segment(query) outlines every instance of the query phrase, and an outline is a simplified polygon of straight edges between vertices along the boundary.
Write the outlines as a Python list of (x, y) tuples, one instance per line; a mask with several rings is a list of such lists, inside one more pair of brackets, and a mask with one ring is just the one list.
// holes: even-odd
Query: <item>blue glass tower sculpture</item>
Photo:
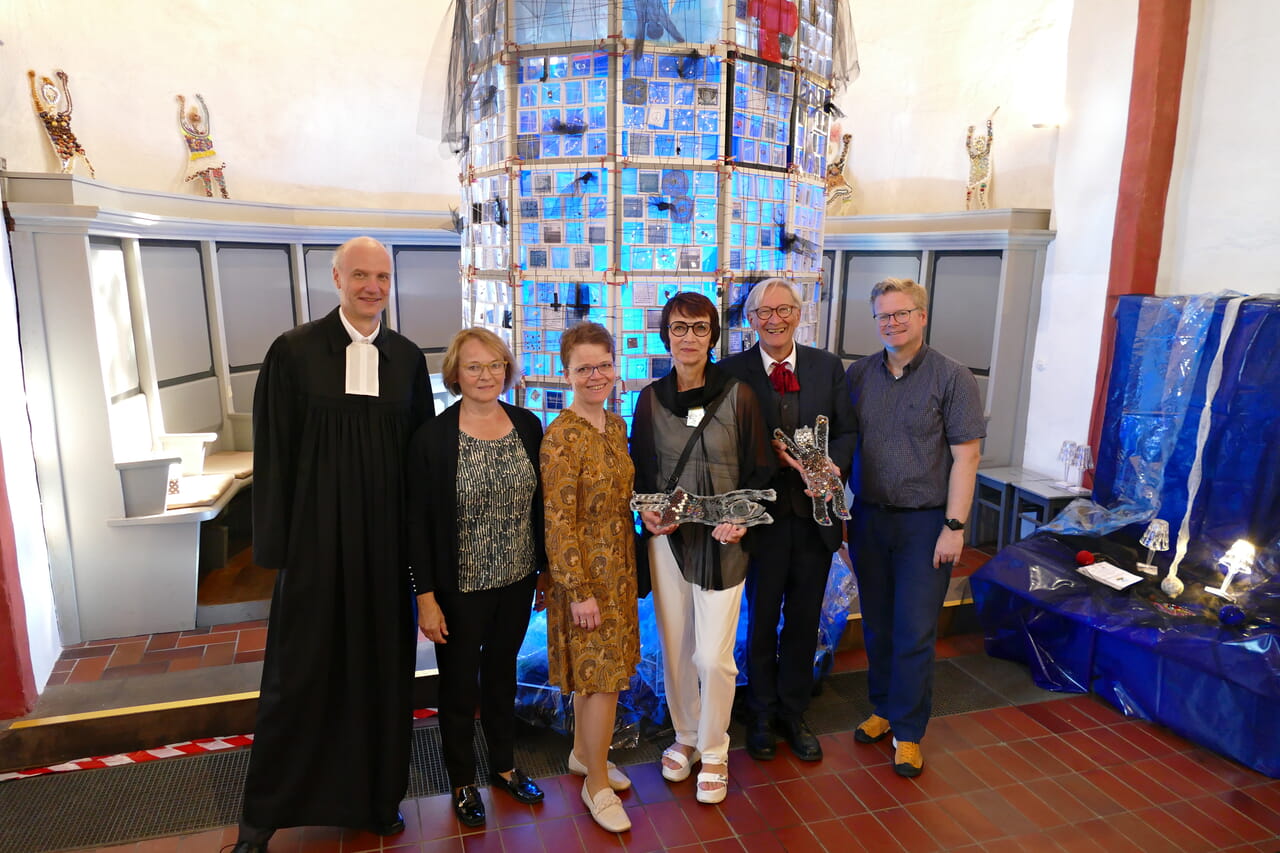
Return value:
[(629, 420), (639, 389), (671, 368), (658, 332), (659, 309), (672, 294), (682, 290), (707, 294), (723, 311), (722, 354), (748, 348), (754, 339), (740, 307), (751, 284), (767, 276), (783, 275), (800, 283), (807, 298), (797, 339), (812, 344), (817, 332), (827, 145), (833, 87), (855, 67), (842, 51), (839, 0), (459, 0), (456, 13), (446, 136), (462, 162), (462, 273), (466, 322), (492, 328), (519, 353), (524, 381), (517, 400), (549, 421), (569, 402), (558, 359), (561, 331), (582, 319), (603, 323), (616, 336), (619, 364), (619, 412)]

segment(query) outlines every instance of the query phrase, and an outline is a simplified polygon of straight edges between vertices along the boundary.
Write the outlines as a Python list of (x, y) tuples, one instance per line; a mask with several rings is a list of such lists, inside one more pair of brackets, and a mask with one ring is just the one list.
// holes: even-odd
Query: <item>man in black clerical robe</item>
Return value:
[(263, 853), (275, 828), (303, 825), (334, 825), (394, 835), (405, 827), (398, 807), (407, 790), (416, 634), (406, 556), (403, 511), (405, 456), (410, 436), (434, 411), (429, 373), (419, 347), (380, 322), (391, 284), (391, 258), (384, 245), (362, 236), (336, 250), (332, 270), (341, 305), (325, 317), (287, 331), (272, 344), (260, 371), (254, 399), (254, 558), (260, 566), (279, 569), (271, 607), (259, 706), (236, 853)]

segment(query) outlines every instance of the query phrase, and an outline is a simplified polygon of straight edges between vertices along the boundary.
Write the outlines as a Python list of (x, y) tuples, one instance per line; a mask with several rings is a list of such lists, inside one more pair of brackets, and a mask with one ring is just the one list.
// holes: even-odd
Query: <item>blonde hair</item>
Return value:
[(922, 312), (927, 311), (928, 294), (924, 287), (911, 279), (891, 278), (886, 278), (873, 286), (869, 300), (873, 310), (877, 299), (888, 292), (899, 292), (908, 296)]
[(460, 349), (468, 340), (475, 340), (503, 359), (505, 364), (503, 392), (509, 391), (514, 385), (518, 376), (514, 355), (508, 346), (498, 335), (483, 327), (468, 327), (455, 334), (448, 347), (444, 358), (442, 370), (444, 383), (452, 394), (457, 395), (461, 393), (458, 377), (460, 368)]

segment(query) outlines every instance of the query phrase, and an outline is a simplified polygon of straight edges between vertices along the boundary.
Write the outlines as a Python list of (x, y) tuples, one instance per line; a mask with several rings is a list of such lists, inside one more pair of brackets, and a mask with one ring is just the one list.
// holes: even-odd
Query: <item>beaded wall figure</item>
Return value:
[(755, 342), (741, 307), (752, 282), (779, 274), (796, 281), (805, 296), (798, 341), (817, 345), (829, 132), (835, 91), (858, 71), (845, 0), (457, 0), (443, 136), (462, 163), (462, 270), (465, 323), (488, 326), (513, 345), (524, 377), (517, 400), (548, 422), (572, 401), (558, 363), (561, 332), (584, 319), (604, 324), (616, 339), (620, 386), (616, 410), (629, 420), (640, 389), (672, 368), (658, 328), (662, 305), (678, 291), (699, 292), (721, 307), (724, 331), (717, 355), (741, 351)]
[(74, 161), (76, 157), (83, 159), (90, 172), (91, 177), (96, 177), (95, 171), (84, 149), (79, 143), (71, 129), (72, 101), (69, 91), (67, 74), (60, 69), (55, 71), (58, 84), (46, 76), (41, 76), (37, 87), (35, 70), (28, 70), (29, 83), (34, 110), (43, 123), (60, 164), (60, 173), (69, 174), (73, 172)]
[(180, 128), (189, 151), (189, 159), (184, 181), (189, 182), (198, 179), (202, 181), (206, 197), (213, 197), (213, 185), (217, 185), (222, 198), (229, 198), (225, 182), (224, 172), (225, 164), (214, 149), (211, 137), (211, 123), (209, 111), (203, 98), (198, 92), (189, 110), (184, 96), (180, 94), (176, 97), (179, 106), (178, 119)]
[(992, 180), (992, 144), (993, 140), (992, 119), (986, 121), (986, 134), (975, 134), (975, 126), (969, 125), (966, 143), (966, 148), (969, 158), (969, 170), (966, 188), (965, 210), (984, 210), (990, 208)]
[(841, 149), (836, 159), (828, 164), (826, 172), (826, 208), (839, 211), (852, 200), (853, 190), (845, 175), (845, 169), (850, 149), (852, 135), (846, 133), (841, 136)]

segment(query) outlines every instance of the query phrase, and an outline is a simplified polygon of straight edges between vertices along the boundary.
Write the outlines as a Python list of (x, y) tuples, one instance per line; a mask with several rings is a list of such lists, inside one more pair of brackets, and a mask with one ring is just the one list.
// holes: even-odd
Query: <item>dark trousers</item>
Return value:
[[(816, 524), (809, 518), (790, 516), (778, 519), (758, 535), (753, 547), (746, 582), (748, 605), (748, 707), (752, 714), (795, 718), (807, 711), (812, 692), (814, 667), (820, 617), (832, 556), (819, 537)], [(784, 622), (779, 632), (779, 618)]]
[(865, 504), (855, 504), (848, 526), (850, 550), (858, 586), (865, 646), (869, 662), (868, 683), (870, 700), (876, 714), (889, 720), (897, 740), (918, 742), (922, 739), (930, 716), (938, 620), (950, 580), (952, 564), (934, 568), (931, 561), (945, 516), (945, 509), (892, 511)]
[(479, 704), (481, 723), (488, 746), (490, 770), (495, 774), (514, 768), (516, 658), (528, 628), (537, 574), (500, 588), (465, 593), (437, 591), (437, 600), (445, 616), (448, 642), (435, 646), (439, 673), (439, 723), (445, 767), (452, 789), (476, 783), (476, 763), (473, 745), (475, 709)]

